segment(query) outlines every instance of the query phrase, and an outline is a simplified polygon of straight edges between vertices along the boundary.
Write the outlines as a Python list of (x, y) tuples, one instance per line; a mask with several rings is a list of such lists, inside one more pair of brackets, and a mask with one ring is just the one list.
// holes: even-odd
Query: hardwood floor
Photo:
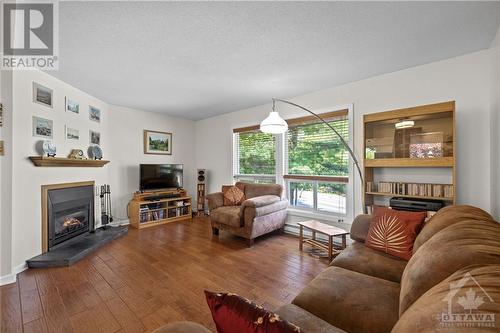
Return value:
[(193, 221), (174, 223), (143, 230), (130, 229), (127, 235), (107, 245), (70, 267), (45, 269), (31, 269), (19, 274), (16, 283), (0, 287), (1, 305), (1, 332), (149, 332), (169, 322), (181, 320), (193, 320), (216, 332), (205, 300), (203, 290), (234, 292), (249, 298), (271, 310), (290, 302), (308, 282), (327, 266), (327, 261), (318, 260), (298, 251), (298, 239), (289, 235), (271, 235), (259, 238), (252, 248), (247, 248), (244, 240), (222, 232), (218, 239), (212, 238), (209, 218), (197, 217)]

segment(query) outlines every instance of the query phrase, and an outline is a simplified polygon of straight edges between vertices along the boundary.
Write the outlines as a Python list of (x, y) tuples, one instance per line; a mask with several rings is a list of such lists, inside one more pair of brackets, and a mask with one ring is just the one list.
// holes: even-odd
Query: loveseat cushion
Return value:
[[(401, 317), (393, 329), (392, 333), (422, 332), (420, 333), (443, 332), (463, 333), (472, 332), (498, 332), (498, 319), (500, 315), (500, 265), (492, 265), (478, 266), (467, 266), (456, 272), (429, 290), (414, 303)], [(466, 317), (463, 323), (459, 321), (449, 322), (455, 318), (464, 318), (456, 316), (448, 316), (449, 308), (454, 315), (471, 315), (471, 317)], [(475, 324), (482, 327), (467, 326), (462, 324), (474, 324), (474, 320), (478, 320)]]
[(346, 332), (338, 328), (331, 325), (325, 321), (317, 317), (305, 310), (293, 304), (288, 304), (281, 307), (274, 312), (282, 318), (287, 321), (292, 322), (301, 328), (302, 331), (308, 333), (346, 333)]
[(234, 227), (238, 227), (238, 228), (243, 226), (242, 211), (241, 206), (223, 206), (211, 211), (210, 214), (211, 218), (219, 223), (229, 226)]
[(291, 302), (332, 325), (348, 332), (365, 333), (363, 332), (377, 333), (390, 332), (392, 328), (398, 319), (398, 304), (400, 285), (394, 282), (374, 277), (338, 267), (329, 267), (310, 282), (295, 299)]
[(347, 269), (375, 277), (399, 283), (405, 267), (407, 263), (407, 261), (380, 251), (374, 250), (365, 246), (364, 243), (354, 242), (345, 249), (332, 261), (331, 266), (341, 267)]
[(418, 249), (421, 246), (435, 234), (441, 230), (453, 224), (463, 221), (473, 220), (494, 221), (491, 215), (479, 208), (467, 205), (456, 205), (452, 206), (448, 206), (439, 210), (429, 221), (427, 221), (415, 240), (413, 248), (413, 253), (415, 253)]
[(246, 183), (238, 182), (234, 185), (238, 186), (243, 183), (244, 187), (245, 197), (247, 198), (251, 198), (266, 195), (275, 195), (281, 197), (283, 189), (282, 185), (276, 184), (264, 184)]
[(400, 305), (399, 310), (401, 315), (421, 296), (431, 288), (458, 270), (472, 264), (492, 264), (500, 262), (500, 224), (494, 221), (466, 220), (455, 223), (438, 232), (421, 246), (409, 261), (403, 273), (401, 284)]
[(242, 204), (243, 206), (248, 207), (260, 207), (272, 204), (281, 200), (282, 199), (278, 196), (274, 195), (264, 195), (256, 197), (255, 197), (245, 200)]

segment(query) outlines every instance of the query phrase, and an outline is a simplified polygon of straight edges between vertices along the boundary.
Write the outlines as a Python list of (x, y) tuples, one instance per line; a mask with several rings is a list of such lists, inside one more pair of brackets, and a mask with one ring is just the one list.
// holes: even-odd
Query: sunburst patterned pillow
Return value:
[(382, 251), (391, 255), (407, 260), (411, 259), (413, 246), (415, 239), (422, 226), (427, 214), (426, 212), (412, 212), (400, 211), (379, 207), (375, 210), (365, 243), (365, 245), (376, 250)]
[(225, 186), (227, 185), (222, 186), (223, 199), (224, 203), (223, 201), (224, 206), (234, 206), (241, 205), (244, 200), (245, 200), (244, 187), (242, 187), (239, 183), (238, 186)]

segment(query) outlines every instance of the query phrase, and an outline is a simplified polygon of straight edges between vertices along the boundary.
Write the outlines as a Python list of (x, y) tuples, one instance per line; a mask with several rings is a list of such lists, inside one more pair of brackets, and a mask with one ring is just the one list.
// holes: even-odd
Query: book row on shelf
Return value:
[(167, 218), (171, 218), (178, 217), (189, 214), (189, 207), (185, 206), (162, 208), (158, 209), (156, 208), (152, 212), (152, 208), (146, 206), (140, 207), (140, 223), (143, 223), (153, 221), (162, 220)]
[(401, 195), (419, 196), (432, 197), (441, 197), (450, 198), (454, 196), (454, 186), (450, 184), (431, 184), (415, 183), (393, 182), (379, 182), (376, 184), (373, 182), (366, 182), (366, 192), (372, 192), (385, 193)]

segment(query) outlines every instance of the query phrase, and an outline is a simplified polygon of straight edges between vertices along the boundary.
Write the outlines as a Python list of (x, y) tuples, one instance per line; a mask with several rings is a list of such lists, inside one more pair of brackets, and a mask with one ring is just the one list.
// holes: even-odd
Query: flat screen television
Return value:
[(140, 164), (140, 191), (149, 190), (155, 190), (173, 188), (182, 188), (183, 184), (183, 164)]

